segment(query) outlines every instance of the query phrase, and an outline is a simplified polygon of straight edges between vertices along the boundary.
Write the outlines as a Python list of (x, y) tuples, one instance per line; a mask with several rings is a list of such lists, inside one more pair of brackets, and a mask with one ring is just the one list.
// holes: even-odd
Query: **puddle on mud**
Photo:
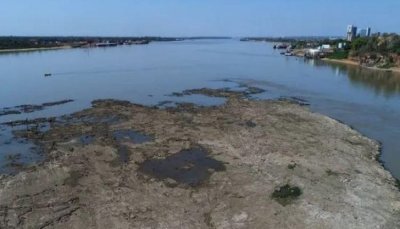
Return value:
[[(15, 174), (19, 171), (25, 166), (35, 163), (44, 159), (42, 152), (39, 146), (36, 145), (32, 142), (24, 138), (18, 138), (13, 135), (12, 132), (21, 128), (32, 128), (30, 127), (17, 127), (11, 128), (6, 126), (2, 126), (0, 133), (0, 143), (1, 147), (0, 154), (0, 174), (8, 174), (10, 175)], [(47, 125), (41, 126), (38, 127), (38, 131), (44, 131), (48, 129)]]
[(83, 135), (79, 137), (79, 142), (83, 145), (88, 145), (94, 142), (96, 138), (94, 135)]
[(129, 142), (135, 144), (141, 144), (152, 140), (152, 137), (149, 136), (133, 130), (127, 130), (117, 130), (112, 133), (113, 138), (117, 141), (120, 142)]
[(164, 159), (153, 159), (143, 162), (140, 166), (139, 171), (150, 176), (161, 179), (165, 179), (169, 178), (174, 180), (179, 183), (185, 184), (194, 187), (199, 185), (208, 179), (213, 171), (224, 171), (225, 167), (223, 163), (214, 159), (209, 156), (207, 151), (199, 147), (181, 151)]
[(133, 130), (126, 129), (124, 130), (117, 130), (112, 133), (114, 140), (118, 142), (118, 149), (119, 161), (123, 163), (127, 163), (129, 160), (129, 150), (127, 146), (123, 145), (123, 143), (127, 143), (127, 142), (135, 144), (140, 144), (154, 140), (153, 139), (153, 138), (149, 136)]

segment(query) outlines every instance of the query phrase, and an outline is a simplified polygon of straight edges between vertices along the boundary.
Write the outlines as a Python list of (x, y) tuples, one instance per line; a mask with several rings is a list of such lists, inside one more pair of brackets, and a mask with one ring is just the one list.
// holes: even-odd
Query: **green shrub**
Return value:
[(348, 51), (340, 50), (341, 51), (336, 51), (333, 53), (327, 56), (328, 58), (333, 59), (347, 59), (349, 55), (349, 52)]
[(272, 194), (272, 198), (282, 205), (285, 206), (289, 204), (294, 200), (298, 198), (302, 193), (301, 189), (300, 188), (296, 186), (292, 186), (288, 184), (287, 184), (283, 186), (282, 186), (275, 190)]

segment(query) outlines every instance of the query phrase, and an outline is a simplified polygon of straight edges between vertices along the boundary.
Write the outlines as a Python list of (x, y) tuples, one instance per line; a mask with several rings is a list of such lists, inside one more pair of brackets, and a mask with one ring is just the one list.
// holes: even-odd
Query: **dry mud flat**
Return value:
[(15, 134), (32, 139), (41, 144), (48, 156), (47, 160), (14, 176), (3, 176), (0, 181), (0, 228), (339, 228), (400, 228), (400, 195), (391, 176), (375, 159), (379, 152), (379, 145), (348, 127), (330, 118), (310, 112), (308, 108), (289, 101), (253, 101), (245, 98), (246, 93), (231, 92), (224, 90), (203, 89), (193, 92), (226, 97), (228, 103), (219, 107), (197, 107), (188, 103), (174, 108), (160, 109), (111, 100), (94, 101), (93, 107), (51, 123), (51, 129), (45, 133), (29, 130)]

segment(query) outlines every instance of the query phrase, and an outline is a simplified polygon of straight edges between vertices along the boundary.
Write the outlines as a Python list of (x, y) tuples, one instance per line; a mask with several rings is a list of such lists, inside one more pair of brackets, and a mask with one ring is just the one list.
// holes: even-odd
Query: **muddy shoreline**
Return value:
[(43, 132), (28, 128), (14, 132), (17, 136), (27, 138), (41, 145), (46, 155), (45, 161), (27, 168), (16, 175), (0, 177), (0, 228), (205, 228), (396, 228), (400, 226), (400, 193), (396, 187), (396, 181), (376, 160), (380, 147), (378, 142), (367, 138), (349, 127), (335, 120), (309, 111), (306, 101), (295, 98), (282, 98), (278, 101), (259, 101), (251, 99), (251, 95), (264, 92), (260, 89), (248, 87), (239, 92), (226, 89), (195, 89), (172, 94), (178, 96), (197, 94), (227, 98), (227, 103), (217, 107), (203, 107), (192, 104), (181, 104), (163, 109), (133, 104), (127, 101), (99, 100), (93, 102), (92, 107), (68, 116), (30, 121), (29, 125), (50, 124), (49, 129)]
[(336, 63), (349, 65), (361, 67), (367, 69), (376, 71), (389, 72), (400, 74), (400, 68), (396, 67), (393, 67), (385, 69), (386, 68), (370, 67), (364, 66), (357, 62), (352, 60), (347, 59), (343, 60), (333, 59), (325, 58), (320, 59), (328, 63)]
[(13, 49), (2, 49), (0, 50), (0, 54), (18, 53), (23, 52), (29, 52), (42, 51), (57, 50), (66, 49), (70, 49), (73, 47), (69, 46), (57, 46), (55, 47), (49, 47), (35, 48), (31, 48)]
[(75, 101), (71, 99), (66, 99), (64, 100), (56, 101), (52, 102), (48, 102), (40, 104), (27, 104), (10, 107), (0, 108), (0, 116), (14, 115), (17, 114), (30, 113), (48, 108), (49, 107), (61, 105)]

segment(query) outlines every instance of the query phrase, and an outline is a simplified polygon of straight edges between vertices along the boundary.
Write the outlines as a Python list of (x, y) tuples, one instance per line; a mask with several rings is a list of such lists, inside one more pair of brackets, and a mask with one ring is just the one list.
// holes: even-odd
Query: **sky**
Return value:
[(348, 24), (354, 24), (360, 27), (372, 27), (373, 32), (393, 32), (400, 33), (400, 0), (254, 0), (1, 0), (0, 9), (0, 36), (18, 35), (63, 36), (157, 36), (231, 36), (235, 37), (246, 36), (344, 36)]

